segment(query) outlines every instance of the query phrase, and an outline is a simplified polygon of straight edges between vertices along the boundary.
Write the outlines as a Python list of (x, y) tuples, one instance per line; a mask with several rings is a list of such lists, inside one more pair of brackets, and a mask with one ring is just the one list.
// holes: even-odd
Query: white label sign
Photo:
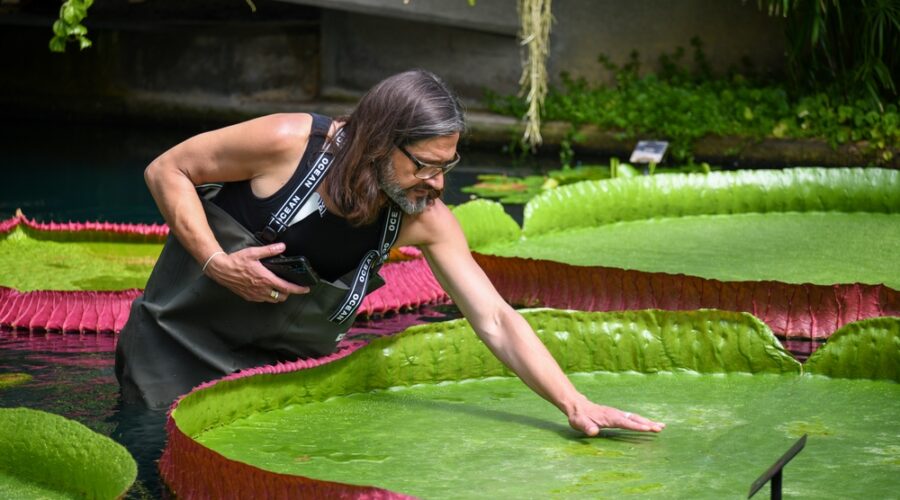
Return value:
[(664, 156), (668, 146), (668, 141), (639, 141), (631, 155), (629, 163), (660, 163)]

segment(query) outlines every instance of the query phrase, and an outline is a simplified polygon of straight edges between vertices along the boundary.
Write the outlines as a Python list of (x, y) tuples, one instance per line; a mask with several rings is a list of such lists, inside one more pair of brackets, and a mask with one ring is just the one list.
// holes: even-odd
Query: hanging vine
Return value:
[(523, 140), (532, 150), (542, 143), (540, 128), (544, 99), (548, 91), (547, 59), (549, 52), (549, 37), (551, 25), (553, 20), (551, 12), (551, 0), (518, 0), (518, 10), (520, 21), (520, 42), (523, 47), (523, 70), (520, 82), (520, 95), (525, 97), (528, 107), (524, 118), (526, 123)]

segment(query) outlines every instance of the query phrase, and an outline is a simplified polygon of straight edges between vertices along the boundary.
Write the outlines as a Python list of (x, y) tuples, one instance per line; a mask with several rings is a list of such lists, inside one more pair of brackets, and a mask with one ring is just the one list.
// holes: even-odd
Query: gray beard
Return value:
[(411, 215), (421, 214), (428, 207), (430, 200), (429, 196), (416, 197), (410, 200), (409, 191), (417, 187), (406, 189), (402, 188), (397, 180), (393, 166), (392, 161), (389, 160), (378, 167), (378, 178), (379, 186), (386, 195), (405, 213)]

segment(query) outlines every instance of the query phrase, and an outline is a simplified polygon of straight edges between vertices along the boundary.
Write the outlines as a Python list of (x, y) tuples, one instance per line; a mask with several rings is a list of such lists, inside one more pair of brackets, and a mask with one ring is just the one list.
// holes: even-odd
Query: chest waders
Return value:
[[(129, 318), (120, 335), (116, 350), (116, 372), (125, 401), (140, 401), (153, 408), (164, 408), (197, 385), (247, 368), (282, 361), (330, 354), (351, 325), (364, 296), (385, 283), (377, 273), (399, 233), (401, 212), (391, 204), (378, 248), (368, 252), (356, 268), (334, 282), (323, 281), (304, 295), (291, 295), (284, 303), (249, 302), (204, 275), (199, 265), (174, 236), (170, 235), (148, 281), (144, 294), (133, 301)], [(218, 191), (219, 186), (205, 186), (198, 188), (209, 225), (222, 249), (229, 253), (249, 247), (273, 242), (313, 193), (327, 172), (333, 157), (326, 147), (280, 209), (273, 214), (267, 227), (256, 236), (210, 200)], [(339, 146), (344, 134), (340, 130), (333, 142)]]

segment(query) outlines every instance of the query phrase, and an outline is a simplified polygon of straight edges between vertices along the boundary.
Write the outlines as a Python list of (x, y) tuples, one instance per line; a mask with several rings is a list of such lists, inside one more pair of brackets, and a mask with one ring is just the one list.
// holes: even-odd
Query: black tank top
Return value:
[[(279, 236), (278, 240), (286, 244), (285, 256), (305, 255), (315, 271), (324, 279), (334, 281), (355, 268), (367, 252), (378, 246), (387, 211), (383, 210), (378, 219), (372, 224), (354, 227), (345, 219), (321, 207), (319, 211), (313, 213), (291, 226)], [(255, 233), (264, 229), (273, 212), (279, 208), (311, 167), (317, 153), (322, 150), (331, 122), (329, 118), (313, 113), (313, 124), (307, 146), (295, 171), (289, 181), (271, 196), (264, 198), (257, 197), (252, 191), (249, 180), (225, 183), (213, 201), (247, 229)]]

